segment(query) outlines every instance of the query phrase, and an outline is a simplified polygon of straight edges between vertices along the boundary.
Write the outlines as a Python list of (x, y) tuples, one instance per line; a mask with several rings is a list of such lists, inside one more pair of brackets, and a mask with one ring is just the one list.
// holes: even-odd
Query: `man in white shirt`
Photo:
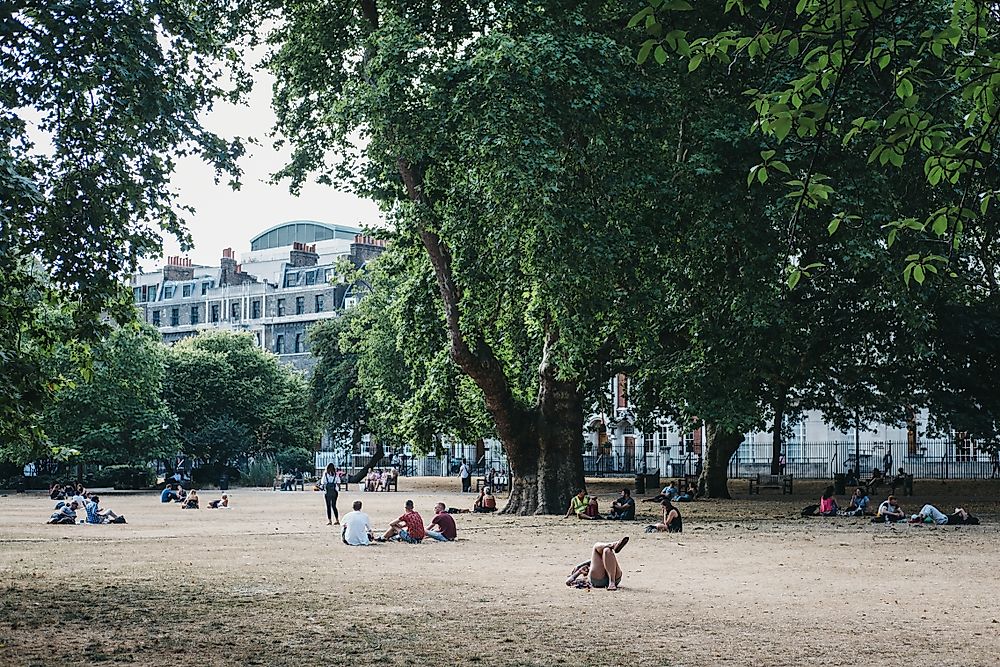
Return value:
[(346, 514), (341, 520), (342, 526), (342, 538), (345, 544), (352, 546), (362, 546), (369, 545), (373, 539), (372, 529), (370, 525), (370, 520), (367, 514), (360, 511), (362, 508), (362, 501), (355, 501), (353, 504), (353, 511)]
[(466, 461), (463, 457), (459, 472), (462, 485), (462, 492), (470, 492), (471, 488), (471, 480), (470, 471)]

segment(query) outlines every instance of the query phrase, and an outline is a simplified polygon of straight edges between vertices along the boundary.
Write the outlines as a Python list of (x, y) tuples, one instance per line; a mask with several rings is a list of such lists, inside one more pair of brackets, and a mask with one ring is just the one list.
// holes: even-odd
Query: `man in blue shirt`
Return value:
[(178, 501), (180, 498), (179, 494), (176, 491), (174, 485), (167, 485), (161, 493), (160, 499), (162, 503), (169, 503), (174, 501)]

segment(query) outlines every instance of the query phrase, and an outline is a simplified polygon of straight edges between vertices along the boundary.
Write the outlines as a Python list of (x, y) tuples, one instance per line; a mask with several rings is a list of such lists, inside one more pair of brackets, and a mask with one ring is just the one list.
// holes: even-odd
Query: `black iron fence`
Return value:
[[(933, 440), (914, 443), (902, 441), (862, 442), (845, 441), (810, 443), (785, 443), (782, 472), (800, 479), (832, 479), (834, 475), (854, 470), (862, 479), (870, 479), (875, 469), (892, 476), (900, 469), (916, 478), (933, 479), (984, 479), (1000, 477), (1000, 461), (995, 453), (971, 441), (959, 440)], [(729, 478), (745, 478), (772, 472), (770, 447), (757, 449), (744, 445), (730, 461)]]

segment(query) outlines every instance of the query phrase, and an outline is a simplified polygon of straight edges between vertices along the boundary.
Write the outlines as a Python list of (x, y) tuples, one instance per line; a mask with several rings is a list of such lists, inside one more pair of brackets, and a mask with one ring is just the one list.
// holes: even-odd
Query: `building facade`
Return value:
[(136, 305), (143, 320), (159, 330), (165, 342), (172, 343), (202, 331), (219, 329), (252, 333), (261, 348), (274, 352), (283, 362), (306, 370), (315, 362), (309, 352), (308, 330), (315, 322), (334, 317), (356, 303), (360, 297), (355, 285), (337, 281), (338, 264), (346, 261), (358, 269), (385, 249), (384, 241), (363, 235), (358, 228), (312, 221), (289, 221), (266, 230), (252, 239), (250, 252), (241, 254), (239, 263), (231, 247), (224, 249), (218, 266), (195, 265), (187, 258), (171, 256), (160, 270), (135, 275), (131, 282)]

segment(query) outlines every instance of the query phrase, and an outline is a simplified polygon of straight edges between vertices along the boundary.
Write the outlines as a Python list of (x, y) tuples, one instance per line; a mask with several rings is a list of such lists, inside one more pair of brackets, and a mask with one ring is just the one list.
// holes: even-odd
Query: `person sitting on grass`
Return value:
[(678, 488), (673, 481), (669, 481), (667, 486), (663, 488), (659, 494), (650, 498), (643, 499), (643, 502), (651, 502), (660, 503), (665, 499), (673, 500), (678, 495)]
[(454, 520), (446, 510), (445, 504), (440, 502), (435, 505), (435, 515), (430, 523), (426, 528), (426, 536), (437, 541), (454, 541), (457, 537), (457, 528)]
[(872, 477), (865, 485), (866, 490), (870, 492), (875, 490), (886, 480), (881, 470), (875, 467), (872, 472)]
[(838, 512), (839, 508), (834, 497), (835, 487), (831, 485), (826, 488), (821, 496), (819, 507), (819, 516), (836, 516)]
[(398, 519), (391, 524), (385, 534), (376, 540), (380, 542), (385, 542), (391, 540), (399, 540), (412, 544), (419, 544), (425, 536), (425, 529), (420, 514), (414, 510), (414, 504), (412, 500), (407, 500), (405, 504), (405, 511)]
[(919, 513), (910, 518), (910, 523), (918, 524), (926, 522), (941, 525), (979, 525), (979, 519), (969, 513), (963, 507), (956, 507), (954, 513), (950, 515), (946, 515), (935, 507), (928, 504), (922, 507)]
[(212, 509), (224, 509), (229, 508), (229, 498), (227, 494), (222, 494), (220, 499), (213, 500), (208, 503), (207, 508)]
[(479, 496), (474, 503), (473, 512), (480, 513), (488, 513), (495, 512), (497, 508), (495, 498), (491, 493), (491, 489), (488, 487), (484, 487)]
[(613, 502), (611, 511), (608, 516), (609, 519), (618, 520), (635, 520), (635, 502), (631, 495), (630, 489), (623, 487), (621, 496)]
[(192, 489), (186, 496), (181, 506), (181, 509), (199, 509), (199, 500), (196, 489)]
[(362, 511), (362, 502), (359, 500), (353, 502), (353, 511), (346, 514), (342, 520), (342, 539), (344, 543), (349, 546), (368, 546), (373, 540), (373, 533), (371, 527), (371, 522), (367, 514)]
[(188, 495), (188, 491), (179, 484), (173, 484), (176, 491), (176, 497), (175, 502), (183, 504), (186, 500)]
[(179, 501), (180, 497), (178, 490), (178, 486), (175, 484), (171, 484), (165, 486), (160, 495), (160, 499), (161, 503), (168, 503), (176, 501)]
[(858, 487), (852, 496), (850, 505), (845, 512), (845, 516), (863, 516), (870, 505), (870, 500), (869, 498), (862, 488)]
[(569, 507), (565, 517), (569, 517), (575, 515), (581, 519), (592, 520), (601, 518), (598, 511), (598, 506), (596, 498), (588, 498), (585, 488), (581, 488), (571, 499)]
[(75, 524), (77, 516), (76, 512), (79, 506), (75, 500), (68, 503), (62, 503), (50, 517), (47, 524)]
[(581, 588), (605, 588), (610, 591), (617, 590), (622, 578), (622, 572), (617, 557), (629, 540), (628, 536), (624, 536), (618, 542), (610, 543), (597, 543), (593, 545), (590, 561), (585, 561), (576, 566), (566, 580), (566, 586)]
[[(87, 524), (102, 524), (115, 522), (119, 519), (119, 515), (109, 509), (102, 511), (99, 506), (100, 498), (96, 495), (92, 495), (84, 508), (87, 513)], [(118, 522), (123, 523), (124, 520)]]
[(695, 500), (697, 493), (696, 481), (684, 482), (684, 490), (678, 493), (672, 500), (678, 502), (690, 502)]
[(683, 529), (682, 519), (678, 508), (672, 505), (670, 500), (665, 499), (661, 504), (662, 515), (659, 523), (648, 525), (644, 531), (648, 533), (657, 532), (680, 533)]
[(873, 522), (895, 523), (906, 519), (905, 514), (899, 505), (894, 495), (889, 495), (887, 499), (880, 504)]
[(896, 488), (904, 485), (907, 478), (904, 468), (900, 467), (897, 471), (896, 475), (892, 477), (889, 483), (892, 492), (895, 493)]

